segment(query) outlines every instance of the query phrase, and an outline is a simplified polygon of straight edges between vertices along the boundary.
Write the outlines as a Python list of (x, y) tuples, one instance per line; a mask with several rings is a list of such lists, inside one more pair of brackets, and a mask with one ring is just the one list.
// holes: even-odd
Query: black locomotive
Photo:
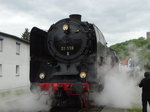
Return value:
[[(54, 91), (59, 91), (61, 86), (61, 90), (65, 91), (69, 95), (80, 95), (86, 92), (87, 94), (91, 90), (98, 88), (98, 91), (102, 86), (100, 81), (100, 77), (97, 76), (98, 67), (104, 65), (108, 56), (112, 58), (111, 65), (112, 66), (118, 61), (114, 51), (108, 48), (104, 37), (100, 30), (93, 24), (86, 22), (81, 21), (81, 15), (73, 14), (69, 18), (63, 19), (52, 25), (51, 26), (48, 31), (45, 31), (35, 27), (32, 30), (30, 36), (30, 54), (31, 58), (30, 65), (30, 77), (31, 87), (34, 84), (38, 84), (42, 89), (47, 90), (52, 87)], [(84, 98), (84, 103), (87, 98)]]

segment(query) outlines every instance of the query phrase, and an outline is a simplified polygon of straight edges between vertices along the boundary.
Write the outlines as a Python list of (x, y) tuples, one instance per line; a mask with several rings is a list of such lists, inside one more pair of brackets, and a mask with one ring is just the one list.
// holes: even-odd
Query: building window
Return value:
[(20, 43), (18, 42), (16, 42), (16, 55), (20, 55)]
[(2, 77), (2, 64), (0, 64), (0, 77)]
[(20, 66), (18, 65), (16, 65), (16, 76), (19, 76), (20, 74)]
[(3, 38), (0, 38), (0, 52), (4, 51), (3, 50)]

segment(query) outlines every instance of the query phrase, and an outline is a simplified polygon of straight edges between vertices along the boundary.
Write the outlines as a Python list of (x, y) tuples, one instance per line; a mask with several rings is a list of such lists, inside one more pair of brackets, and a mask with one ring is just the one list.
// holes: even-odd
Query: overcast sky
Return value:
[(150, 0), (0, 0), (0, 32), (8, 33), (16, 36), (21, 37), (21, 35), (24, 31), (25, 28), (29, 28), (30, 31), (32, 29), (31, 28), (35, 26), (45, 30), (49, 29), (50, 25), (56, 22), (61, 19), (66, 18), (71, 14), (77, 14), (77, 13), (82, 15), (82, 19), (83, 21), (87, 21), (96, 25), (97, 25), (104, 35), (108, 45), (110, 45), (128, 40), (141, 37), (141, 36), (146, 37), (146, 32), (150, 31)]

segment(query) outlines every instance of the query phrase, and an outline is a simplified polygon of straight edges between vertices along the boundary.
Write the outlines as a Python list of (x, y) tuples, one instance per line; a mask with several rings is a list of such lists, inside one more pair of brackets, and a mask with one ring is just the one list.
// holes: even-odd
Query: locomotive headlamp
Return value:
[(69, 26), (66, 24), (63, 25), (63, 30), (66, 31), (69, 29)]
[(86, 78), (87, 74), (85, 72), (81, 72), (80, 74), (80, 78)]
[(44, 79), (45, 78), (45, 74), (44, 73), (40, 73), (39, 76), (40, 79)]

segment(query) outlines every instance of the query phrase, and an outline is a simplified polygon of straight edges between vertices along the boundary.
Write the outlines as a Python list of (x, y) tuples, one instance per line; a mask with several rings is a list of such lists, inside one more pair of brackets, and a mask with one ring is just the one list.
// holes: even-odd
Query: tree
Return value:
[(149, 66), (150, 66), (150, 39), (138, 38), (140, 39), (134, 39), (124, 42), (116, 44), (111, 46), (112, 49), (116, 51), (119, 56), (120, 59), (124, 59), (127, 56), (131, 56), (136, 59), (136, 63), (141, 66), (143, 67), (144, 65)]
[(25, 28), (25, 30), (23, 34), (22, 33), (22, 38), (25, 40), (30, 41), (30, 33), (28, 28)]
[(140, 40), (144, 40), (146, 38), (142, 37), (137, 38)]

